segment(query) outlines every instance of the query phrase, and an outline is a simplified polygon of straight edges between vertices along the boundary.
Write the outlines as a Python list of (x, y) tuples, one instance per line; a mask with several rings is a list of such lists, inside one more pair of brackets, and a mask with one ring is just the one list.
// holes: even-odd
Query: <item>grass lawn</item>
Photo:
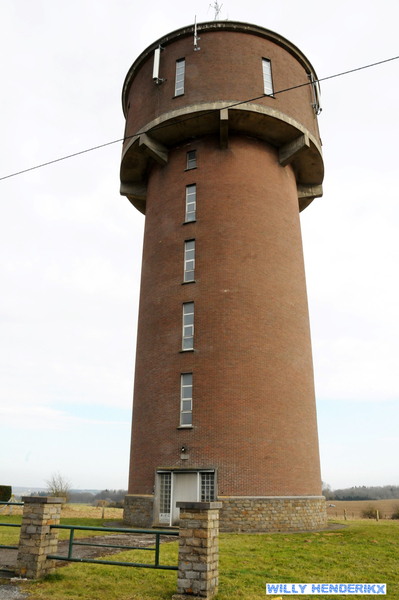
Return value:
[(248, 536), (231, 535), (223, 537), (220, 567), (221, 571), (219, 600), (223, 600), (240, 598), (257, 599), (265, 596), (265, 583), (388, 583), (388, 598), (399, 598), (399, 523), (390, 521), (380, 522), (357, 521), (349, 523), (347, 528), (324, 533), (258, 535)]
[[(265, 583), (387, 583), (387, 598), (399, 600), (399, 522), (388, 521), (358, 521), (346, 522), (347, 528), (328, 532), (296, 534), (221, 534), (220, 539), (220, 578), (218, 600), (265, 599)], [(158, 571), (147, 569), (116, 567), (86, 564), (74, 564), (57, 570), (56, 574), (40, 581), (23, 583), (23, 587), (31, 593), (30, 599), (55, 600), (152, 600), (169, 599), (176, 591), (176, 572)], [(176, 564), (177, 554), (177, 542), (161, 546), (161, 563), (166, 564)], [(111, 556), (111, 560), (137, 561), (150, 560), (145, 551), (130, 551)], [(322, 599), (328, 596), (317, 596)]]

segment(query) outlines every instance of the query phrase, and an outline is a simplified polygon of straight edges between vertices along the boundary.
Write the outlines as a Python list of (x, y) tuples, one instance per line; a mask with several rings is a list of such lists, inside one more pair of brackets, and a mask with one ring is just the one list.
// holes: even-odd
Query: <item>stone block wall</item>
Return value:
[(50, 525), (58, 525), (60, 521), (61, 504), (65, 502), (65, 498), (39, 497), (22, 497), (24, 504), (20, 538), (16, 568), (17, 575), (31, 579), (37, 579), (42, 577), (55, 571), (55, 560), (46, 559), (48, 554), (56, 554), (58, 541), (58, 529), (51, 529)]
[[(321, 529), (327, 526), (327, 516), (324, 496), (263, 497), (251, 497), (219, 496), (218, 499), (223, 503), (223, 507), (220, 511), (220, 531), (225, 532), (244, 532), (309, 531)], [(153, 510), (154, 496), (128, 495), (125, 497), (124, 522), (133, 527), (149, 528), (153, 526)]]
[(187, 597), (198, 596), (204, 598), (211, 598), (218, 591), (219, 521), (219, 510), (223, 504), (219, 502), (177, 502), (180, 511), (177, 594), (172, 597), (177, 600)]
[(309, 497), (219, 497), (223, 504), (220, 514), (220, 531), (225, 532), (271, 532), (282, 531), (289, 532), (321, 529), (327, 526), (327, 516), (324, 496), (312, 496)]
[(129, 494), (125, 496), (124, 507), (123, 522), (133, 527), (148, 528), (152, 527), (153, 523), (153, 510), (154, 496), (150, 495), (146, 496), (132, 495)]

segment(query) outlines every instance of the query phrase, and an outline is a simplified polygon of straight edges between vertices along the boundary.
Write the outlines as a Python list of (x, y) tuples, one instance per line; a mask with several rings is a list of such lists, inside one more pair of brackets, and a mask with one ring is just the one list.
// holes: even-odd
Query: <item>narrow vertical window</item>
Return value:
[(186, 219), (185, 217), (186, 222), (193, 221), (196, 219), (196, 184), (186, 186)]
[(171, 473), (159, 473), (160, 495), (159, 522), (169, 524), (170, 520), (171, 493)]
[(208, 472), (199, 474), (201, 475), (201, 502), (209, 502), (214, 501), (215, 497), (215, 482), (214, 473)]
[(193, 381), (193, 377), (192, 373), (181, 374), (181, 406), (180, 423), (182, 426), (187, 425), (192, 425), (192, 401)]
[(184, 282), (194, 281), (195, 259), (195, 240), (185, 241), (184, 264)]
[(176, 61), (176, 68), (175, 91), (175, 96), (183, 95), (184, 93), (184, 88), (185, 66), (185, 60), (184, 58)]
[(187, 152), (187, 170), (190, 169), (196, 168), (196, 150), (192, 151)]
[(271, 61), (267, 59), (263, 58), (262, 61), (263, 74), (264, 88), (264, 93), (270, 95), (274, 94), (273, 93), (273, 87), (271, 69)]
[(192, 350), (194, 347), (193, 341), (194, 333), (194, 302), (183, 303), (183, 330), (182, 339), (183, 337), (182, 346), (182, 350)]

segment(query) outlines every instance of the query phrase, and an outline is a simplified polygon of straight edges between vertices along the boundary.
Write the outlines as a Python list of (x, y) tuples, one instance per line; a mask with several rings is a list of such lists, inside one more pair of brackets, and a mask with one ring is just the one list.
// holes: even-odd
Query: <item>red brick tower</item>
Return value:
[(299, 214), (314, 198), (322, 195), (323, 165), (317, 119), (319, 96), (315, 71), (301, 51), (284, 38), (268, 30), (244, 23), (215, 21), (198, 25), (197, 36), (193, 25), (168, 34), (146, 49), (129, 70), (122, 93), (126, 125), (121, 171), (121, 193), (146, 215), (136, 362), (129, 490), (125, 503), (125, 521), (136, 526), (173, 525), (178, 521), (177, 500), (222, 500), (221, 527), (225, 530), (283, 530), (310, 529), (323, 526), (326, 518), (321, 486), (310, 335)]

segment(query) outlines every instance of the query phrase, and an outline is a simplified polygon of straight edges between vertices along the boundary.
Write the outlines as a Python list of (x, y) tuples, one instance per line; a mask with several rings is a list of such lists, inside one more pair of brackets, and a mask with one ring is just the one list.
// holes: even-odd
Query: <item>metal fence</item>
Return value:
[[(8, 505), (10, 508), (10, 515), (13, 506), (22, 506), (25, 504), (21, 502), (6, 502), (0, 501), (0, 505), (4, 505), (2, 509), (0, 509), (0, 515)], [(0, 544), (0, 549), (18, 550), (19, 546), (17, 545), (8, 545)], [(8, 527), (21, 528), (21, 524), (3, 523), (0, 522), (0, 527)], [(14, 571), (10, 569), (4, 567), (0, 567), (0, 571), (7, 573), (13, 573)]]
[[(62, 561), (88, 563), (123, 566), (170, 570), (178, 570), (178, 566), (164, 565), (160, 564), (160, 536), (174, 536), (178, 537), (179, 531), (173, 531), (130, 529), (124, 528), (80, 526), (60, 525), (50, 525), (50, 529), (64, 529), (70, 531), (69, 540), (68, 553), (66, 556), (60, 555), (47, 555), (47, 559), (53, 559)], [(154, 552), (154, 562), (150, 564), (146, 563), (138, 563), (74, 557), (73, 552), (74, 546), (87, 546), (103, 548), (117, 548), (123, 550), (144, 550)], [(155, 547), (141, 546), (129, 546), (117, 544), (110, 544), (81, 541), (75, 541), (74, 536), (76, 530), (81, 531), (94, 531), (110, 533), (140, 534), (155, 536)], [(0, 502), (0, 505), (9, 506), (24, 506), (24, 502)], [(21, 528), (21, 524), (5, 523), (0, 523), (0, 527), (8, 527)], [(18, 545), (8, 545), (0, 544), (0, 549), (5, 549), (18, 550)]]
[[(21, 502), (6, 502), (0, 501), (0, 505), (5, 505), (2, 507), (4, 508), (0, 510), (0, 513), (8, 506), (12, 509), (13, 506), (22, 506), (25, 504)], [(0, 549), (7, 549), (18, 550), (18, 546), (16, 545), (4, 545), (0, 544)], [(1, 523), (0, 521), (0, 526), (3, 527), (15, 527), (20, 528), (22, 524)]]
[[(178, 566), (164, 565), (160, 565), (160, 536), (178, 536), (180, 532), (176, 531), (147, 530), (107, 527), (106, 532), (130, 534), (134, 534), (155, 535), (155, 547), (129, 546), (114, 544), (110, 544), (74, 541), (74, 533), (76, 530), (83, 531), (99, 531), (104, 532), (104, 527), (77, 526), (60, 525), (51, 525), (50, 529), (65, 529), (70, 530), (69, 544), (67, 556), (57, 555), (47, 555), (48, 559), (62, 560), (73, 562), (89, 563), (120, 566), (148, 568), (170, 570), (178, 570)], [(136, 563), (120, 561), (115, 561), (73, 557), (73, 546), (87, 546), (107, 548), (117, 548), (125, 550), (143, 550), (155, 552), (154, 560), (154, 564), (142, 563)]]

